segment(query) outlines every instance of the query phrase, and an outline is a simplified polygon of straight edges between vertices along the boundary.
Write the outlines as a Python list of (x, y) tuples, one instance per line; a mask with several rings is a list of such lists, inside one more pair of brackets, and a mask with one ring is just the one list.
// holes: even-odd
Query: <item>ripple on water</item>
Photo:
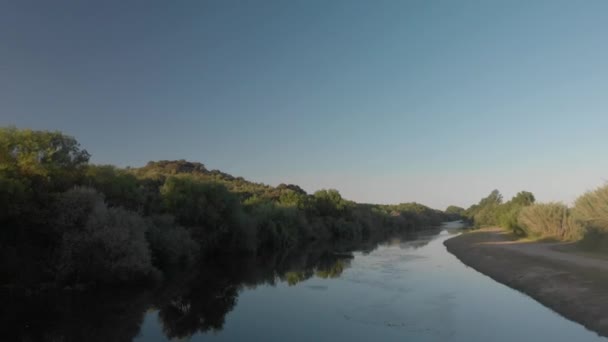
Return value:
[(307, 285), (306, 288), (317, 291), (326, 291), (328, 290), (328, 286), (322, 285)]

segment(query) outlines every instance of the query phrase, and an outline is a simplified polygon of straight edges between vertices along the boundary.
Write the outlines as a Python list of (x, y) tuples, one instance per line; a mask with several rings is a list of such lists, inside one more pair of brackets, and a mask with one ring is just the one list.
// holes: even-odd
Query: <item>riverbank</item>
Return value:
[(444, 242), (447, 249), (465, 264), (503, 284), (522, 292), (567, 318), (579, 323), (603, 336), (608, 336), (608, 271), (608, 260), (576, 252), (572, 245), (562, 243), (522, 242), (497, 228), (491, 228), (465, 233)]

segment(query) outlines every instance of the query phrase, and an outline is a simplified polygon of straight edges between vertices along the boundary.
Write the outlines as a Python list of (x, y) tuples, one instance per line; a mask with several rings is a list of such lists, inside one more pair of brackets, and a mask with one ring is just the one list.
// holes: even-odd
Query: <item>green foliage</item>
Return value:
[(511, 231), (519, 235), (525, 235), (526, 231), (521, 228), (519, 224), (518, 218), (521, 210), (526, 207), (534, 203), (535, 199), (533, 194), (526, 191), (522, 191), (518, 193), (510, 200), (503, 204), (503, 198), (498, 190), (493, 190), (488, 196), (480, 200), (478, 204), (473, 205), (463, 212), (463, 216), (473, 223), (476, 227), (497, 225)]
[(331, 278), (336, 278), (340, 276), (346, 268), (350, 267), (350, 263), (346, 260), (337, 260), (333, 263), (328, 265), (322, 265), (325, 267), (319, 267), (314, 274), (320, 278), (326, 279)]
[(348, 202), (343, 199), (337, 190), (329, 189), (331, 190), (320, 190), (315, 192), (313, 196), (314, 198), (314, 206), (318, 214), (321, 216), (339, 217), (346, 212), (348, 206)]
[(94, 189), (86, 187), (79, 187), (77, 186), (59, 195), (56, 200), (54, 209), (57, 213), (55, 223), (56, 227), (62, 232), (68, 232), (81, 229), (87, 224), (90, 215), (96, 207), (105, 205), (104, 200), (104, 196)]
[(198, 243), (192, 239), (187, 229), (176, 224), (172, 216), (168, 215), (162, 215), (151, 218), (146, 233), (147, 241), (149, 242), (153, 265), (165, 272), (170, 272), (176, 267), (183, 267), (192, 264), (198, 256), (200, 247)]
[(583, 225), (589, 229), (595, 230), (604, 233), (608, 233), (608, 186), (604, 186), (592, 191), (588, 192), (578, 198), (575, 203), (574, 209), (577, 218), (581, 221)]
[(451, 220), (458, 220), (463, 218), (464, 217), (465, 209), (457, 206), (451, 205), (452, 206), (448, 206), (444, 212), (448, 217)]
[(581, 240), (581, 244), (589, 249), (608, 249), (608, 186), (604, 186), (578, 197), (572, 210), (562, 203), (551, 203), (535, 204), (535, 198), (532, 193), (524, 191), (518, 193), (509, 201), (503, 204), (501, 194), (496, 190), (477, 204), (470, 206), (463, 215), (473, 222), (475, 226), (492, 225), (498, 225), (519, 235), (540, 238), (548, 238), (569, 241)]
[(604, 249), (608, 248), (608, 185), (605, 185), (593, 191), (588, 192), (579, 197), (575, 202), (573, 213), (578, 221), (584, 229), (584, 236), (583, 243), (587, 248), (594, 249)]
[(15, 128), (0, 128), (0, 172), (15, 177), (21, 177), (36, 180), (38, 186), (46, 185), (53, 189), (65, 189), (78, 180), (81, 175), (82, 169), (89, 160), (89, 155), (86, 150), (81, 150), (77, 141), (72, 137), (64, 135), (59, 132), (24, 130), (19, 130)]
[(526, 191), (522, 191), (517, 194), (509, 201), (501, 205), (496, 208), (496, 215), (498, 223), (500, 226), (518, 235), (526, 235), (526, 231), (520, 226), (518, 218), (522, 209), (533, 204), (535, 202), (535, 198), (533, 194)]
[(270, 202), (255, 206), (251, 212), (256, 221), (257, 231), (257, 245), (262, 249), (278, 249), (292, 247), (297, 243), (306, 225), (306, 221), (295, 208), (278, 206)]
[(392, 205), (386, 206), (386, 209), (390, 211), (392, 217), (400, 216), (415, 225), (430, 226), (435, 226), (448, 219), (443, 212), (440, 211), (415, 202), (403, 203), (396, 205)]
[(535, 199), (534, 195), (530, 192), (524, 191), (522, 191), (518, 193), (510, 200), (511, 205), (522, 206), (528, 206), (535, 203)]
[(209, 170), (202, 164), (183, 160), (150, 162), (145, 167), (121, 169), (110, 165), (88, 165), (89, 155), (74, 138), (55, 132), (0, 128), (0, 248), (3, 259), (0, 263), (0, 272), (7, 274), (6, 281), (33, 284), (55, 280), (67, 285), (82, 282), (127, 282), (156, 275), (157, 269), (169, 272), (173, 269), (213, 255), (288, 250), (312, 240), (331, 241), (362, 241), (438, 224), (450, 215), (414, 202), (389, 205), (358, 204), (343, 198), (337, 190), (320, 190), (311, 195), (297, 185), (281, 184), (277, 187), (256, 183), (215, 170)]
[(205, 251), (214, 251), (221, 248), (229, 250), (253, 250), (254, 234), (251, 229), (244, 214), (239, 198), (221, 184), (201, 181), (191, 176), (186, 175), (170, 176), (160, 190), (167, 210), (176, 217), (178, 222), (190, 228), (194, 239), (200, 243)]
[(495, 225), (498, 223), (497, 212), (498, 208), (502, 202), (502, 196), (498, 190), (493, 190), (488, 196), (480, 200), (480, 202), (475, 206), (470, 207), (464, 214), (474, 222), (475, 226), (486, 226)]
[[(108, 208), (98, 195), (93, 190), (76, 188), (67, 192), (60, 200), (65, 211), (73, 208), (74, 212), (66, 213), (61, 219), (67, 229), (63, 233), (59, 262), (57, 266), (59, 275), (64, 281), (69, 280), (79, 282), (98, 281), (107, 282), (121, 282), (146, 278), (154, 275), (155, 270), (152, 264), (148, 244), (145, 235), (147, 228), (145, 220), (135, 213), (121, 208)], [(87, 222), (82, 226), (82, 220)], [(79, 202), (84, 199), (84, 203)]]
[(9, 221), (17, 218), (24, 213), (27, 205), (27, 201), (31, 196), (31, 189), (27, 180), (13, 178), (0, 171), (0, 221)]
[(528, 236), (540, 238), (552, 238), (560, 240), (578, 240), (582, 235), (582, 231), (581, 227), (575, 220), (570, 210), (566, 205), (559, 203), (544, 203), (540, 204), (533, 204), (522, 209), (518, 218), (518, 222), (521, 227)]
[(123, 170), (118, 169), (111, 165), (90, 165), (86, 168), (85, 177), (85, 183), (89, 186), (94, 188), (104, 194), (106, 202), (111, 206), (118, 206), (133, 210), (140, 210), (142, 205), (144, 195), (140, 187), (141, 187), (137, 179), (134, 175)]

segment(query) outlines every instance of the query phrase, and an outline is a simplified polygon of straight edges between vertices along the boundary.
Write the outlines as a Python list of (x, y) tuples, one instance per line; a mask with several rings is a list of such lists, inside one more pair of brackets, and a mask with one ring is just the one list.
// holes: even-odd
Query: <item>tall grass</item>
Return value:
[(585, 228), (585, 234), (582, 242), (585, 247), (596, 249), (608, 249), (608, 185), (606, 185), (586, 193), (577, 199), (574, 206), (573, 211), (577, 219)]
[(539, 238), (552, 238), (560, 240), (579, 240), (582, 236), (583, 230), (580, 224), (576, 221), (569, 208), (565, 204), (553, 202), (551, 203), (534, 204), (523, 208), (519, 214), (518, 221), (520, 226), (528, 236)]

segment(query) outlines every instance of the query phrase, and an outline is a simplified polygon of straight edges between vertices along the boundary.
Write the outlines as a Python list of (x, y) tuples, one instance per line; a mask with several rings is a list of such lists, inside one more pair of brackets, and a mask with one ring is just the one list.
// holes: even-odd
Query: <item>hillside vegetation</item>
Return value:
[(140, 168), (120, 168), (110, 165), (94, 165), (89, 163), (90, 154), (72, 137), (56, 132), (0, 128), (0, 270), (2, 283), (17, 286), (92, 284), (143, 281), (147, 282), (211, 256), (231, 254), (259, 254), (288, 249), (313, 241), (362, 241), (439, 224), (443, 220), (457, 216), (456, 212), (446, 213), (415, 203), (392, 205), (358, 204), (343, 198), (337, 190), (322, 190), (309, 194), (297, 185), (283, 184), (275, 187), (250, 181), (215, 170), (208, 170), (203, 164), (181, 160), (151, 162)]

